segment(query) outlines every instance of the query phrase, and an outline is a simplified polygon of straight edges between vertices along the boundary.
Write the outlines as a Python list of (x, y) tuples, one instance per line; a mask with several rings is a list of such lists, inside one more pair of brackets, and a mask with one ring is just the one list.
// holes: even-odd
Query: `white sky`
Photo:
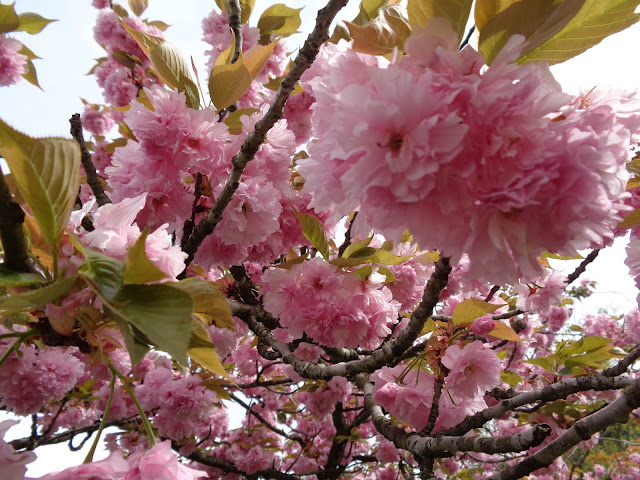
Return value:
[[(92, 32), (97, 12), (90, 4), (90, 0), (17, 0), (17, 12), (34, 11), (48, 18), (59, 19), (34, 36), (24, 33), (12, 34), (43, 59), (35, 61), (39, 80), (44, 93), (25, 81), (13, 86), (0, 88), (0, 117), (14, 127), (34, 136), (52, 135), (69, 137), (69, 119), (72, 113), (83, 111), (80, 96), (93, 103), (102, 103), (102, 98), (93, 76), (85, 76), (97, 59), (105, 54), (94, 41)], [(602, 88), (613, 87), (635, 90), (640, 86), (640, 64), (631, 53), (640, 42), (640, 24), (607, 39), (583, 55), (554, 68), (554, 73), (567, 92), (576, 93), (596, 87)], [(205, 72), (204, 52), (207, 46), (201, 40), (201, 20), (214, 6), (213, 0), (150, 0), (150, 5), (142, 18), (161, 20), (173, 26), (164, 34), (168, 40), (177, 45), (186, 59), (193, 56), (199, 72)], [(620, 313), (626, 313), (636, 304), (635, 299), (638, 292), (624, 265), (624, 240), (600, 254), (585, 276), (599, 282), (601, 287), (593, 300), (578, 309), (579, 313), (605, 307)], [(39, 460), (30, 466), (28, 475), (35, 477), (82, 462), (85, 453), (71, 455), (65, 444), (37, 449)], [(305, 7), (302, 12), (303, 24), (300, 31), (307, 33), (312, 29), (316, 11), (326, 2), (294, 0), (279, 0), (291, 7)], [(350, 20), (357, 14), (359, 1), (352, 1), (340, 18)], [(8, 434), (9, 439), (29, 435), (28, 421), (24, 428), (15, 427)], [(277, 2), (256, 0), (254, 23), (267, 5)], [(303, 41), (304, 37), (298, 36), (296, 43)], [(572, 270), (577, 262), (573, 262), (568, 270)], [(9, 0), (1, 0), (5, 5)]]

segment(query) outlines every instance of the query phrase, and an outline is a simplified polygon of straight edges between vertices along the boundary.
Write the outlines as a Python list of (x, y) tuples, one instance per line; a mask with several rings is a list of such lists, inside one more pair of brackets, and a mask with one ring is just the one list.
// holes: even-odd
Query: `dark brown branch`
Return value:
[(284, 105), (303, 73), (310, 67), (318, 53), (320, 48), (329, 38), (328, 28), (340, 9), (346, 5), (347, 0), (330, 0), (328, 4), (318, 12), (315, 28), (308, 37), (293, 63), (289, 72), (282, 80), (277, 94), (271, 106), (263, 118), (256, 123), (254, 130), (246, 138), (239, 152), (232, 160), (232, 171), (220, 195), (204, 220), (199, 223), (188, 241), (184, 250), (188, 255), (184, 265), (189, 266), (197, 250), (203, 241), (214, 229), (221, 219), (224, 211), (239, 186), (242, 174), (246, 166), (255, 156), (258, 150), (265, 140), (268, 132), (279, 119), (283, 118)]
[(229, 0), (228, 4), (229, 6), (229, 13), (230, 21), (229, 25), (231, 30), (234, 34), (234, 52), (231, 63), (235, 63), (239, 58), (242, 48), (243, 40), (241, 26), (241, 9), (238, 0)]
[(595, 248), (581, 263), (576, 269), (575, 271), (568, 275), (565, 281), (567, 286), (574, 282), (578, 277), (584, 273), (588, 265), (594, 261), (598, 255), (600, 250)]
[(104, 191), (91, 158), (91, 155), (86, 146), (83, 133), (81, 118), (79, 112), (71, 116), (70, 123), (71, 124), (70, 133), (79, 145), (81, 152), (81, 161), (86, 174), (87, 182), (95, 196), (97, 204), (101, 206), (112, 202)]
[(607, 377), (614, 377), (622, 374), (626, 372), (629, 367), (640, 357), (640, 345), (636, 345), (629, 353), (626, 357), (620, 360), (615, 366), (608, 368), (603, 371), (601, 375)]
[[(259, 471), (253, 474), (246, 474), (234, 464), (222, 459), (208, 454), (208, 452), (200, 450), (196, 450), (185, 457), (189, 459), (204, 465), (220, 469), (227, 473), (234, 473), (251, 480), (263, 478), (279, 480), (294, 480), (298, 478), (296, 475), (288, 474), (272, 468)], [(179, 449), (180, 445), (175, 445), (174, 448)]]
[(342, 256), (344, 252), (351, 243), (351, 233), (353, 225), (357, 217), (358, 213), (359, 212), (354, 212), (353, 217), (352, 217), (346, 232), (345, 233), (345, 239), (341, 246), (339, 248), (338, 252), (338, 256), (341, 257)]
[(23, 232), (24, 213), (21, 207), (12, 200), (12, 195), (6, 182), (2, 171), (0, 168), (0, 240), (2, 243), (4, 253), (3, 264), (6, 268), (16, 272), (36, 272), (28, 253), (26, 240)]
[(370, 355), (362, 359), (338, 363), (333, 365), (326, 365), (302, 361), (294, 355), (287, 344), (276, 339), (269, 329), (260, 320), (260, 316), (269, 316), (264, 310), (230, 301), (227, 302), (235, 316), (241, 318), (258, 337), (263, 342), (269, 345), (281, 354), (284, 361), (293, 366), (297, 373), (304, 378), (328, 380), (336, 376), (351, 377), (364, 372), (372, 373), (384, 366), (393, 366), (400, 362), (404, 353), (408, 350), (419, 335), (426, 321), (430, 317), (442, 291), (446, 287), (451, 267), (448, 258), (443, 257), (436, 264), (435, 270), (428, 282), (421, 302), (414, 311), (408, 324), (400, 333), (397, 338), (377, 349)]

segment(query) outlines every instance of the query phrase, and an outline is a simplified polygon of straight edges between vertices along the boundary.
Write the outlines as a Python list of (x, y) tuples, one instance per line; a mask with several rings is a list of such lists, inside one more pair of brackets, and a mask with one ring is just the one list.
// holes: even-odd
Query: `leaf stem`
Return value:
[(89, 451), (83, 463), (87, 464), (92, 462), (101, 434), (106, 424), (108, 415), (110, 410), (114, 395), (116, 375), (112, 370), (112, 376), (109, 388), (110, 390), (105, 409), (98, 429), (97, 434)]
[(35, 330), (30, 330), (25, 332), (18, 336), (16, 342), (14, 342), (0, 358), (0, 367), (8, 358), (12, 352), (17, 351), (20, 345), (30, 337), (34, 336)]

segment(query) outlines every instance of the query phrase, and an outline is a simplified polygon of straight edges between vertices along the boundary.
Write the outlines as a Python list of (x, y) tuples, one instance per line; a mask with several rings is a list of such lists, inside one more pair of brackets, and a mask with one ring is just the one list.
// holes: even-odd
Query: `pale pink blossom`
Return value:
[(0, 467), (3, 473), (4, 480), (23, 480), (25, 476), (27, 469), (25, 465), (36, 460), (36, 454), (30, 451), (16, 452), (11, 445), (4, 441), (4, 437), (6, 433), (11, 427), (20, 423), (18, 420), (5, 420), (0, 423)]
[(566, 287), (565, 278), (560, 272), (555, 271), (542, 280), (536, 280), (531, 286), (527, 285), (517, 285), (513, 287), (514, 291), (519, 295), (516, 304), (517, 308), (533, 314), (544, 314), (548, 312), (552, 305), (560, 303), (562, 299), (562, 295)]
[(106, 459), (82, 465), (71, 467), (59, 472), (48, 474), (38, 480), (67, 480), (71, 479), (76, 480), (120, 480), (128, 468), (127, 463), (123, 458), (121, 452), (113, 452)]
[(101, 111), (96, 109), (90, 105), (86, 105), (82, 117), (82, 125), (85, 130), (96, 135), (105, 135), (114, 127), (115, 123), (108, 111)]
[(500, 385), (500, 360), (493, 350), (484, 348), (483, 343), (479, 341), (475, 341), (461, 348), (458, 344), (449, 346), (441, 360), (443, 365), (449, 370), (445, 382), (447, 388), (460, 398), (472, 398), (482, 394), (486, 391)]
[[(421, 430), (427, 423), (433, 399), (435, 378), (431, 373), (417, 369), (411, 369), (405, 372), (406, 366), (402, 364), (392, 368), (384, 367), (370, 377), (374, 383), (374, 402), (387, 410), (399, 420), (407, 423), (417, 430)], [(404, 377), (400, 378), (404, 371)]]
[(17, 52), (24, 46), (19, 41), (7, 36), (3, 33), (0, 33), (0, 87), (4, 86), (8, 86), (16, 83), (20, 80), (22, 75), (27, 72), (27, 57)]
[(122, 480), (195, 480), (207, 475), (205, 472), (196, 470), (180, 463), (176, 455), (171, 449), (171, 441), (165, 441), (155, 445), (152, 449), (143, 454), (135, 454), (128, 459), (129, 469), (124, 476)]

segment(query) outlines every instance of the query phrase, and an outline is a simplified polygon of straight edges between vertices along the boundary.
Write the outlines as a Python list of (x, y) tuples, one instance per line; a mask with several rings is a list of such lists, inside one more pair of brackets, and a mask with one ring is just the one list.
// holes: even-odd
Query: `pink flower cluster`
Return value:
[(310, 81), (316, 101), (313, 107), (313, 135), (318, 139), (309, 146), (309, 159), (299, 161), (299, 171), (306, 178), (305, 188), (314, 195), (311, 206), (319, 210), (333, 208), (338, 216), (358, 208), (360, 228), (371, 228), (396, 241), (407, 227), (421, 248), (437, 249), (457, 260), (465, 251), (470, 257), (472, 275), (477, 279), (502, 283), (523, 276), (539, 277), (542, 268), (535, 259), (546, 250), (575, 255), (576, 249), (601, 245), (613, 239), (615, 226), (627, 211), (625, 187), (629, 175), (624, 166), (630, 158), (629, 147), (640, 133), (639, 103), (631, 96), (606, 97), (592, 92), (571, 103), (543, 63), (515, 64), (524, 38), (514, 35), (489, 68), (483, 68), (483, 58), (469, 47), (457, 52), (457, 38), (445, 20), (433, 19), (424, 30), (416, 28), (404, 45), (408, 54), (383, 68), (350, 51), (334, 56), (324, 72)]
[(66, 469), (60, 472), (46, 475), (39, 480), (66, 480), (72, 478), (76, 480), (194, 480), (206, 476), (205, 472), (196, 470), (180, 463), (172, 450), (170, 441), (165, 441), (156, 445), (147, 452), (134, 454), (126, 460), (117, 452), (111, 454), (107, 459)]
[[(0, 367), (0, 405), (10, 411), (23, 415), (34, 414), (38, 412), (52, 400), (59, 401), (75, 386), (77, 382), (86, 372), (86, 363), (79, 358), (84, 356), (78, 351), (77, 347), (51, 347), (41, 350), (32, 345), (21, 345), (19, 357), (14, 351)], [(0, 341), (0, 352), (4, 353), (15, 340), (11, 338)]]
[(226, 412), (218, 405), (219, 401), (215, 393), (209, 390), (203, 385), (200, 377), (193, 375), (183, 376), (174, 374), (171, 368), (166, 368), (161, 365), (156, 366), (146, 373), (143, 380), (134, 390), (137, 398), (145, 411), (154, 411), (153, 423), (161, 436), (176, 440), (181, 440), (193, 436), (203, 439), (209, 436), (215, 437), (223, 434), (227, 428)]
[(21, 78), (22, 74), (26, 73), (27, 65), (27, 57), (17, 52), (23, 47), (20, 42), (0, 32), (0, 87), (7, 86), (17, 83)]
[(268, 270), (262, 275), (262, 292), (265, 309), (274, 315), (279, 316), (281, 325), (286, 328), (294, 338), (301, 338), (304, 333), (325, 346), (355, 348), (355, 347), (374, 348), (390, 333), (390, 325), (396, 322), (400, 304), (393, 300), (391, 293), (386, 287), (374, 288), (364, 283), (357, 274), (343, 271), (319, 258), (314, 258), (308, 261), (293, 266), (290, 271), (276, 268)]
[[(485, 391), (500, 385), (500, 361), (493, 350), (486, 349), (479, 340), (461, 347), (454, 344), (447, 349), (441, 361), (448, 371), (445, 381), (443, 392), (439, 400), (439, 415), (434, 426), (436, 431), (456, 425), (467, 416), (481, 410), (487, 406), (483, 398)], [(435, 377), (429, 372), (416, 368), (408, 369), (402, 364), (392, 368), (384, 367), (370, 377), (374, 383), (374, 401), (399, 420), (407, 423), (416, 430), (421, 430), (426, 425), (432, 406), (434, 391)]]
[[(94, 29), (94, 38), (107, 52), (107, 59), (99, 64), (95, 72), (99, 86), (103, 88), (103, 94), (107, 102), (118, 107), (127, 105), (136, 98), (140, 88), (152, 86), (157, 81), (152, 77), (148, 76), (145, 71), (150, 66), (150, 62), (140, 47), (119, 22), (120, 18), (116, 12), (110, 9), (103, 8), (98, 15)], [(137, 17), (123, 17), (122, 19), (129, 27), (154, 36), (163, 37), (162, 32), (157, 28), (144, 22)], [(121, 55), (126, 55), (129, 61), (122, 61)]]
[(30, 451), (16, 452), (11, 445), (4, 441), (4, 437), (6, 433), (11, 427), (20, 423), (18, 420), (5, 420), (0, 423), (0, 466), (2, 469), (3, 477), (8, 480), (22, 480), (27, 470), (25, 465), (36, 460), (36, 454)]

